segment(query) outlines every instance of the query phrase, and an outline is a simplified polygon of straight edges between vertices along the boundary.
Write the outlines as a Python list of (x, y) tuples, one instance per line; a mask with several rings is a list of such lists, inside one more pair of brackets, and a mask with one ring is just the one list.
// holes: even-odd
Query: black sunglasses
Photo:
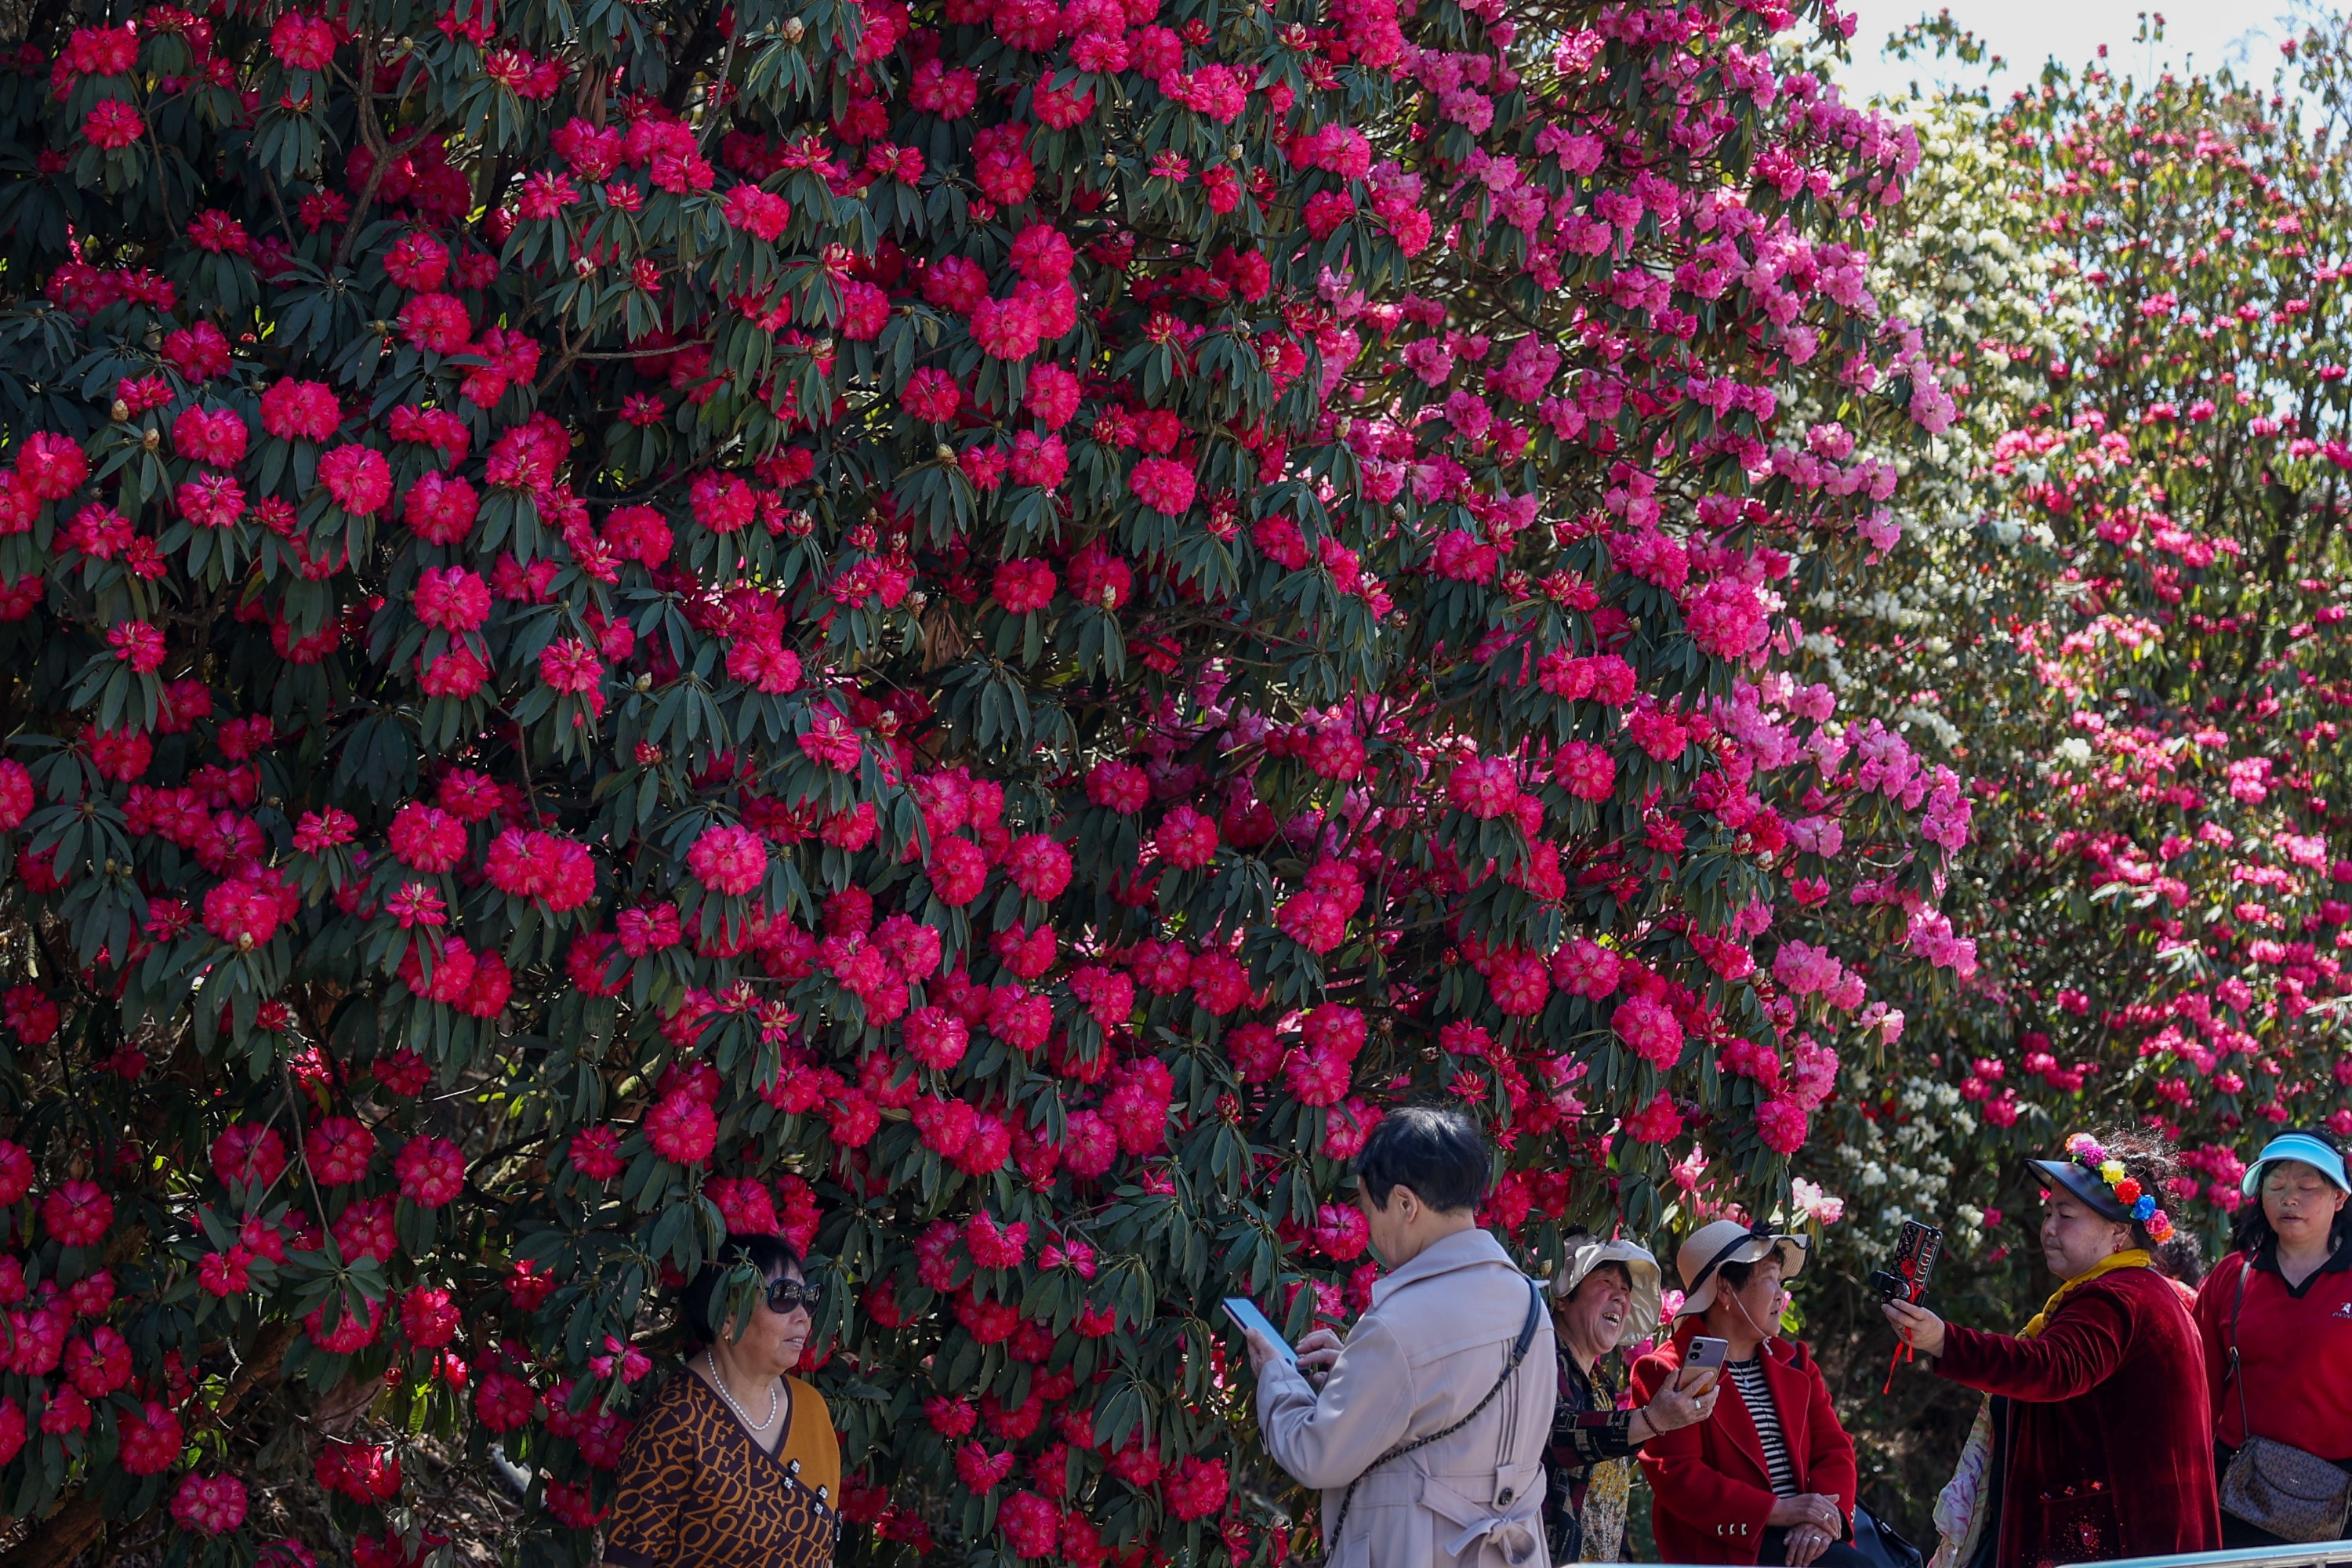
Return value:
[(788, 1315), (795, 1310), (805, 1309), (813, 1314), (822, 1299), (822, 1289), (816, 1284), (780, 1278), (766, 1284), (765, 1301), (770, 1310), (781, 1315)]

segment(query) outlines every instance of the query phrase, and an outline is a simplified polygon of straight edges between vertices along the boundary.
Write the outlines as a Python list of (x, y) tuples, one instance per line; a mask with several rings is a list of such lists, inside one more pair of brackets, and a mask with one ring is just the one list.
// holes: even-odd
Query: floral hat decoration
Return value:
[(2030, 1163), (2105, 1217), (2119, 1222), (2138, 1222), (2155, 1245), (2162, 1245), (2173, 1236), (2173, 1223), (2138, 1180), (2130, 1175), (2123, 1161), (2111, 1156), (2087, 1133), (2075, 1132), (2065, 1141), (2066, 1161), (2035, 1160)]

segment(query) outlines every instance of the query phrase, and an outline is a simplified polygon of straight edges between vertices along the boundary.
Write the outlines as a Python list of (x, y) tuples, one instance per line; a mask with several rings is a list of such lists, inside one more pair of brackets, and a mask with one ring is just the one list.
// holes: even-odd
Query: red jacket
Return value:
[(2126, 1268), (2094, 1279), (2065, 1298), (2040, 1336), (2029, 1341), (1948, 1325), (1936, 1372), (1948, 1379), (2011, 1399), (2009, 1454), (2002, 1487), (1998, 1561), (2006, 1568), (2049, 1568), (2050, 1564), (2219, 1550), (2221, 1535), (2203, 1355), (2194, 1326), (2170, 1282), (2151, 1268)]
[[(2273, 1264), (2257, 1263), (2245, 1279), (2244, 1302), (2237, 1331), (2244, 1385), (2244, 1408), (2257, 1434), (2336, 1461), (2352, 1459), (2352, 1245), (2347, 1245), (2292, 1293)], [(2244, 1443), (2239, 1390), (2229, 1382), (2228, 1345), (2245, 1255), (2234, 1252), (2213, 1268), (2199, 1294), (2193, 1316), (2203, 1344), (2207, 1384), (2217, 1439), (2233, 1450)]]
[[(1674, 1563), (1756, 1564), (1766, 1519), (1775, 1502), (1762, 1447), (1737, 1386), (1727, 1373), (1711, 1419), (1651, 1438), (1638, 1455), (1654, 1493), (1653, 1521), (1660, 1559)], [(1761, 1362), (1800, 1490), (1834, 1496), (1850, 1526), (1858, 1480), (1853, 1442), (1837, 1420), (1823, 1377), (1803, 1344), (1775, 1338), (1762, 1346)], [(1638, 1361), (1632, 1373), (1636, 1405), (1644, 1405), (1678, 1374), (1688, 1341), (1700, 1330), (1700, 1320), (1685, 1319), (1667, 1343)]]

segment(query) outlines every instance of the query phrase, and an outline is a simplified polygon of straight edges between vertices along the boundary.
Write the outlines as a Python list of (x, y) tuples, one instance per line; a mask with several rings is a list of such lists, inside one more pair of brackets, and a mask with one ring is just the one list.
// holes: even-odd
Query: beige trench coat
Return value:
[(1357, 1321), (1319, 1394), (1296, 1368), (1276, 1358), (1260, 1374), (1256, 1402), (1264, 1440), (1272, 1458), (1302, 1484), (1321, 1489), (1325, 1545), (1349, 1483), (1357, 1481), (1330, 1568), (1548, 1568), (1541, 1521), (1545, 1482), (1543, 1459), (1557, 1395), (1557, 1355), (1549, 1312), (1538, 1312), (1538, 1332), (1517, 1373), (1486, 1409), (1461, 1432), (1365, 1473), (1376, 1458), (1399, 1443), (1442, 1430), (1465, 1416), (1497, 1384), (1529, 1312), (1530, 1283), (1487, 1232), (1474, 1229), (1445, 1237), (1373, 1286), (1370, 1310)]

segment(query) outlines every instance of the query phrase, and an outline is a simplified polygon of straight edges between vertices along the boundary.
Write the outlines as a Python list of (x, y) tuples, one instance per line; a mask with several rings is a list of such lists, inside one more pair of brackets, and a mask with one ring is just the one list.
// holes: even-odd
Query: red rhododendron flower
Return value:
[(1129, 483), (1134, 496), (1150, 510), (1170, 516), (1181, 516), (1192, 509), (1197, 490), (1193, 470), (1187, 465), (1164, 458), (1146, 458), (1138, 462)]
[(323, 17), (290, 11), (281, 15), (272, 27), (270, 35), (270, 52), (282, 63), (293, 70), (323, 71), (331, 59), (338, 39), (335, 26)]
[(95, 1245), (101, 1239), (115, 1216), (113, 1199), (94, 1183), (85, 1180), (67, 1180), (49, 1192), (39, 1205), (42, 1226), (63, 1246), (79, 1247)]
[(353, 515), (367, 516), (381, 510), (391, 500), (392, 483), (389, 467), (383, 454), (370, 447), (350, 445), (331, 450), (319, 459), (319, 478), (339, 507)]
[(394, 1163), (403, 1196), (429, 1210), (445, 1206), (461, 1193), (466, 1180), (466, 1163), (457, 1145), (446, 1138), (423, 1134), (404, 1144)]
[(1045, 563), (1034, 561), (1006, 561), (996, 568), (992, 590), (996, 601), (1010, 614), (1026, 614), (1045, 608), (1052, 601), (1057, 585), (1055, 574)]
[(601, 537), (621, 558), (656, 567), (669, 557), (674, 539), (669, 525), (660, 512), (650, 506), (627, 506), (614, 509), (606, 518)]
[(206, 1538), (218, 1537), (238, 1529), (247, 1517), (248, 1500), (245, 1484), (235, 1477), (224, 1475), (207, 1477), (193, 1471), (184, 1476), (169, 1506), (172, 1518), (181, 1529)]
[(416, 295), (403, 306), (397, 321), (407, 342), (435, 353), (447, 354), (461, 352), (471, 339), (474, 326), (463, 301), (449, 294), (435, 292)]
[(716, 825), (705, 829), (689, 850), (687, 858), (688, 870), (709, 889), (725, 897), (740, 897), (754, 891), (765, 878), (768, 865), (767, 847), (758, 835), (738, 826)]
[(407, 1291), (401, 1300), (400, 1315), (402, 1332), (412, 1345), (433, 1350), (447, 1344), (454, 1339), (462, 1320), (454, 1300), (449, 1291), (419, 1286)]
[(376, 1144), (375, 1133), (353, 1118), (344, 1115), (333, 1115), (320, 1119), (305, 1136), (303, 1149), (312, 1177), (323, 1186), (343, 1185), (364, 1180), (373, 1161)]
[(1671, 1068), (1679, 1060), (1685, 1039), (1683, 1026), (1664, 1005), (1643, 996), (1632, 996), (1620, 1003), (1612, 1018), (1612, 1029), (1643, 1059), (1662, 1068)]
[(0, 1016), (25, 1045), (37, 1047), (47, 1044), (56, 1036), (61, 1016), (55, 1001), (37, 986), (21, 984), (0, 993)]
[(541, 650), (539, 662), (541, 679), (551, 689), (574, 694), (595, 692), (602, 684), (605, 667), (592, 647), (577, 638), (558, 638)]
[(269, 435), (282, 438), (322, 441), (331, 437), (341, 421), (339, 402), (331, 389), (324, 383), (286, 379), (274, 383), (263, 392), (260, 402), (263, 427)]
[(320, 1487), (365, 1507), (378, 1507), (394, 1500), (400, 1494), (402, 1476), (398, 1452), (391, 1447), (348, 1443), (331, 1439), (323, 1445), (314, 1464), (315, 1477)]
[(13, 1142), (0, 1139), (0, 1207), (8, 1207), (21, 1202), (30, 1190), (36, 1178), (35, 1165), (28, 1151)]
[(709, 1104), (684, 1091), (674, 1091), (661, 1099), (646, 1116), (646, 1136), (655, 1151), (674, 1163), (689, 1166), (699, 1165), (708, 1160), (717, 1142), (717, 1119)]
[(1044, 834), (1030, 834), (1013, 842), (1004, 862), (1007, 875), (1025, 895), (1046, 902), (1059, 897), (1069, 884), (1073, 867), (1067, 848)]
[(137, 109), (129, 103), (112, 100), (101, 100), (90, 110), (84, 121), (83, 134), (92, 145), (108, 150), (119, 150), (138, 142), (146, 132), (146, 123)]
[(181, 458), (225, 468), (233, 468), (244, 459), (247, 442), (247, 430), (243, 419), (230, 409), (211, 410), (192, 405), (182, 412), (173, 426), (173, 449)]
[(393, 851), (403, 862), (419, 871), (436, 873), (452, 870), (465, 857), (468, 842), (466, 826), (457, 817), (441, 808), (419, 803), (411, 803), (395, 811), (388, 837)]
[(420, 574), (413, 596), (418, 618), (426, 626), (458, 633), (475, 631), (487, 621), (492, 605), (488, 585), (480, 576), (464, 568), (453, 566), (445, 568), (427, 568)]
[(137, 1415), (118, 1418), (119, 1462), (127, 1473), (136, 1476), (158, 1475), (171, 1468), (178, 1462), (184, 1440), (179, 1417), (163, 1403), (152, 1399), (145, 1401)]

